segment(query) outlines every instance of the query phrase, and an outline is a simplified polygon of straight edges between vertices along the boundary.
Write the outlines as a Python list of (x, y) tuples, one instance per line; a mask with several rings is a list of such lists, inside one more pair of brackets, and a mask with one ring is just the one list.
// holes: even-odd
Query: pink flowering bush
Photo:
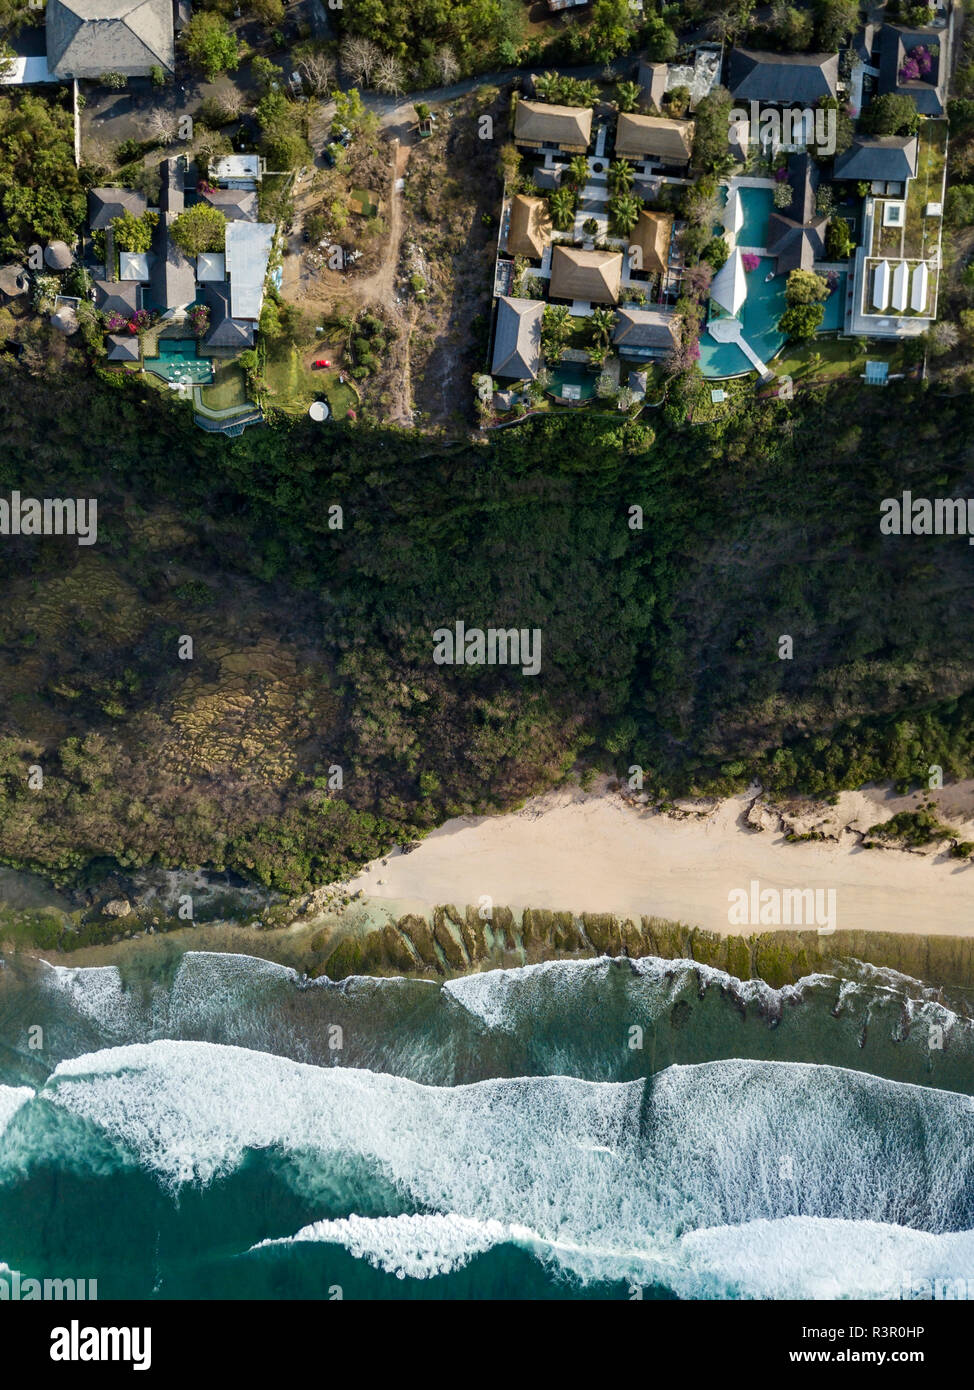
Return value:
[(901, 82), (907, 82), (916, 81), (929, 75), (932, 69), (933, 59), (931, 53), (926, 47), (921, 45), (912, 50), (904, 62), (899, 72), (899, 78)]
[(742, 264), (746, 273), (751, 273), (759, 268), (760, 262), (760, 258), (757, 254), (751, 253), (744, 253), (742, 256)]
[(190, 313), (190, 317), (196, 336), (201, 337), (206, 333), (210, 323), (210, 311), (208, 305), (198, 305), (193, 307)]
[(110, 333), (116, 333), (126, 326), (126, 321), (123, 315), (114, 310), (104, 316), (104, 325), (106, 330)]

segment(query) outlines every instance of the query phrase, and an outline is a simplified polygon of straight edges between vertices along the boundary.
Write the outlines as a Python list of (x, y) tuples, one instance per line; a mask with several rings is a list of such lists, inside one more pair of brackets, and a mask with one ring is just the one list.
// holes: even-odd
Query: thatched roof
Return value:
[(27, 272), (23, 266), (16, 264), (11, 264), (0, 267), (0, 294), (8, 298), (16, 298), (25, 293), (29, 284)]
[(521, 99), (517, 105), (515, 119), (515, 141), (530, 144), (553, 144), (563, 149), (583, 151), (587, 149), (591, 139), (592, 111), (590, 107), (571, 107), (531, 101)]
[(618, 310), (617, 321), (613, 336), (613, 343), (622, 355), (631, 354), (646, 356), (668, 351), (676, 345), (678, 337), (675, 314), (655, 309), (625, 309)]
[(631, 262), (631, 268), (652, 273), (660, 273), (666, 271), (674, 218), (671, 214), (642, 211), (630, 238), (630, 246), (635, 246), (639, 248), (640, 259), (637, 265)]
[(640, 159), (649, 156), (675, 163), (686, 163), (692, 154), (694, 122), (650, 115), (624, 113), (619, 115), (615, 145), (616, 157)]
[(519, 194), (512, 199), (508, 240), (508, 249), (511, 254), (538, 260), (542, 257), (551, 237), (551, 220), (546, 201), (542, 199)]
[(619, 297), (623, 260), (621, 252), (577, 249), (556, 244), (553, 252), (550, 285), (550, 293), (553, 298), (601, 303), (616, 303)]
[(76, 332), (79, 326), (75, 306), (68, 304), (62, 304), (51, 316), (50, 323), (66, 336), (70, 336)]
[(74, 258), (71, 249), (64, 241), (54, 240), (47, 245), (44, 250), (44, 261), (49, 268), (60, 271), (70, 267)]

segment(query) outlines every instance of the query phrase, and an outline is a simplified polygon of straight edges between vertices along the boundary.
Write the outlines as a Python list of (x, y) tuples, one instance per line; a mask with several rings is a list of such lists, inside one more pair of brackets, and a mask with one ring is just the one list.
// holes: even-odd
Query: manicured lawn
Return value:
[(248, 403), (246, 376), (242, 368), (236, 362), (213, 359), (214, 381), (201, 388), (201, 397), (203, 404), (213, 410), (220, 410)]
[(341, 349), (337, 346), (319, 342), (311, 355), (308, 349), (286, 344), (269, 351), (264, 374), (269, 398), (268, 403), (281, 409), (304, 413), (312, 400), (325, 396), (335, 417), (343, 419), (349, 409), (357, 406), (358, 398), (353, 388), (339, 383), (337, 370), (315, 369), (308, 364), (313, 360), (323, 357), (339, 367), (341, 359)]
[[(883, 346), (872, 342), (864, 353), (853, 339), (820, 339), (802, 345), (788, 344), (771, 365), (779, 376), (790, 375), (799, 383), (803, 378), (818, 380), (847, 374), (856, 376), (864, 374), (866, 359), (889, 361), (891, 372), (901, 370), (901, 353), (896, 345)], [(811, 365), (816, 355), (821, 360)]]

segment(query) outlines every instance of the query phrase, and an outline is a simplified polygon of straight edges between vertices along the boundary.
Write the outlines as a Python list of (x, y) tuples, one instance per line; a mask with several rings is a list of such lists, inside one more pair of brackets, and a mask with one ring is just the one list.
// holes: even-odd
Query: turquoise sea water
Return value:
[[(124, 978), (116, 969), (64, 969), (13, 957), (0, 972), (0, 1262), (26, 1276), (97, 1278), (100, 1298), (628, 1298), (892, 1297), (925, 1278), (974, 1280), (974, 1081), (972, 1028), (917, 982), (857, 965), (776, 991), (685, 962), (602, 960), (490, 972), (449, 983), (396, 980), (306, 981), (290, 970), (247, 957), (190, 953), (175, 963), (142, 966)], [(930, 1049), (930, 1028), (944, 1029), (949, 1046)]]

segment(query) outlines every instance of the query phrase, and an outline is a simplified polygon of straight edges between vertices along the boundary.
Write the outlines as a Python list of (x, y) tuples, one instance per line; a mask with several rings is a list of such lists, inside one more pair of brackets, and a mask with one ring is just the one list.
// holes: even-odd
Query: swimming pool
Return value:
[(769, 188), (741, 187), (739, 192), (744, 218), (742, 227), (737, 237), (737, 245), (744, 247), (765, 248), (768, 224), (773, 208), (773, 191)]
[(594, 396), (597, 374), (580, 365), (570, 364), (554, 367), (551, 372), (551, 385), (547, 393), (561, 400), (587, 400)]
[(160, 338), (158, 342), (158, 357), (144, 360), (144, 368), (168, 382), (185, 382), (196, 385), (213, 381), (213, 371), (211, 359), (197, 357), (197, 344), (195, 339), (174, 339)]
[(844, 315), (846, 304), (847, 272), (839, 272), (837, 287), (825, 302), (825, 310), (820, 332), (840, 331), (844, 325)]
[[(776, 258), (762, 257), (757, 268), (746, 275), (747, 297), (739, 316), (745, 337), (755, 352), (767, 363), (780, 351), (787, 337), (777, 329), (777, 323), (786, 306), (785, 293), (787, 277), (782, 274), (769, 281), (766, 276), (776, 267)], [(742, 374), (752, 370), (752, 365), (736, 343), (717, 343), (705, 329), (700, 336), (700, 370), (705, 378), (723, 378)], [(750, 192), (763, 190), (742, 190)]]

